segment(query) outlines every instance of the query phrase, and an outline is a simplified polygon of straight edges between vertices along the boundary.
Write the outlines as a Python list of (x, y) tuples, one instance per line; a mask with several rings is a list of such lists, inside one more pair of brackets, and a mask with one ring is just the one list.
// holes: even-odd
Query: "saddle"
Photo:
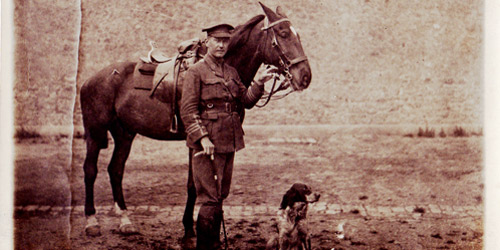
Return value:
[(135, 73), (140, 73), (141, 75), (154, 76), (152, 80), (148, 83), (142, 80), (136, 81), (134, 87), (138, 89), (152, 90), (151, 96), (153, 96), (154, 92), (162, 82), (169, 82), (174, 80), (174, 74), (186, 71), (189, 67), (204, 57), (205, 52), (200, 39), (196, 38), (181, 42), (178, 47), (178, 54), (174, 57), (169, 57), (163, 52), (157, 48), (155, 42), (150, 41), (151, 50), (149, 51), (147, 56), (141, 57), (136, 67)]
[(171, 60), (172, 58), (165, 55), (161, 50), (157, 49), (156, 43), (154, 41), (150, 41), (151, 50), (149, 51), (147, 57), (141, 57), (140, 59), (145, 63), (163, 63)]
[(181, 92), (182, 88), (181, 84), (183, 76), (189, 67), (201, 59), (206, 52), (200, 39), (196, 38), (181, 42), (177, 49), (178, 54), (174, 57), (167, 57), (164, 53), (157, 49), (155, 42), (150, 42), (151, 49), (146, 57), (141, 57), (134, 71), (134, 88), (151, 91), (149, 97), (155, 98), (165, 103), (170, 103), (172, 110), (172, 126), (170, 130), (173, 133), (177, 133), (178, 123), (178, 101), (180, 101)]

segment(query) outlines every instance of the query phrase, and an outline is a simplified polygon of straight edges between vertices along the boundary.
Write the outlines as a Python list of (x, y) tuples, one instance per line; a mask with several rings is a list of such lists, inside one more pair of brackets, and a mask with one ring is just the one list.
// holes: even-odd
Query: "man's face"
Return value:
[(228, 47), (229, 42), (229, 38), (224, 37), (224, 38), (215, 37), (209, 36), (207, 39), (206, 48), (207, 46), (207, 52), (216, 58), (222, 58), (226, 54)]

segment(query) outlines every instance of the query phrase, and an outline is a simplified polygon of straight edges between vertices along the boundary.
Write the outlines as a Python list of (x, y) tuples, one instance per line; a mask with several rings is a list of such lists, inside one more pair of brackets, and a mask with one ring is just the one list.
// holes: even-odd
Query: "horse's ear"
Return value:
[(259, 2), (265, 14), (270, 22), (273, 22), (278, 20), (281, 19), (276, 13), (266, 6), (260, 2)]
[(287, 15), (284, 13), (282, 8), (280, 7), (282, 6), (278, 6), (276, 10), (276, 13), (283, 18), (287, 18)]

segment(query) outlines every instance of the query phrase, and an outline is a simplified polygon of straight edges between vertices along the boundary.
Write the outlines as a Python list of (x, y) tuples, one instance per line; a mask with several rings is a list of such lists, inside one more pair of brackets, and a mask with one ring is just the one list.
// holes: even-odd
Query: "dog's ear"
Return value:
[(286, 209), (286, 207), (288, 207), (292, 208), (295, 202), (300, 201), (300, 200), (302, 197), (299, 191), (296, 186), (296, 184), (294, 184), (285, 194), (283, 197), (282, 202), (280, 208), (282, 209)]
[(288, 204), (288, 198), (287, 194), (285, 194), (282, 199), (280, 206), (280, 209), (286, 209), (286, 208)]
[(290, 205), (290, 203), (291, 201), (293, 206), (293, 198), (292, 196), (294, 192), (293, 193), (292, 189), (289, 189), (285, 194), (282, 199), (282, 201), (280, 205), (280, 209), (286, 209), (286, 207)]
[(304, 184), (296, 184), (295, 188), (297, 196), (295, 201), (305, 202), (307, 199), (307, 197), (306, 197), (310, 192), (310, 190), (308, 186)]

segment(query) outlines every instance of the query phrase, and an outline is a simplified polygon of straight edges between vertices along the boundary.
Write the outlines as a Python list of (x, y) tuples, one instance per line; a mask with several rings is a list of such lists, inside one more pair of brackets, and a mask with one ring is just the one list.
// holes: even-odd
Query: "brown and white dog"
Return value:
[(307, 185), (300, 183), (296, 183), (284, 194), (278, 213), (277, 212), (278, 218), (277, 224), (278, 230), (278, 235), (271, 238), (267, 243), (266, 249), (271, 250), (285, 250), (300, 249), (311, 250), (311, 237), (309, 232), (306, 218), (307, 216), (308, 204), (318, 201), (320, 196), (319, 194), (313, 194), (311, 190)]

